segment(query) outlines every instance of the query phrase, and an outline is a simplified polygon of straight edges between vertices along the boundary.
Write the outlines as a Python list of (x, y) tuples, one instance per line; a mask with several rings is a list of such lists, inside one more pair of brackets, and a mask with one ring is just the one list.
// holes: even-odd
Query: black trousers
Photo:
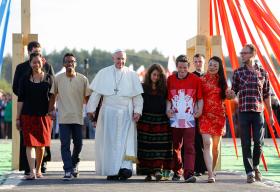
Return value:
[(196, 156), (195, 159), (195, 165), (194, 172), (198, 173), (202, 173), (204, 174), (207, 170), (204, 159), (203, 152), (203, 142), (202, 135), (200, 133), (199, 128), (198, 119), (196, 119), (196, 126), (195, 143)]
[[(263, 113), (257, 112), (240, 112), (239, 115), (240, 130), (243, 159), (245, 170), (247, 174), (253, 171), (254, 167), (258, 166), (260, 162), (260, 160), (262, 153), (262, 147), (264, 143), (264, 120)], [(254, 145), (253, 149), (253, 153), (252, 155), (251, 144), (251, 138), (253, 138)]]

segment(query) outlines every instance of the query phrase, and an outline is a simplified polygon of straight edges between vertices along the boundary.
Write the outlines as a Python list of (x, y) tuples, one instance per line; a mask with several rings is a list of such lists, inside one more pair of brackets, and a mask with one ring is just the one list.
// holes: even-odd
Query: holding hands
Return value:
[(228, 99), (232, 99), (236, 97), (236, 95), (234, 91), (230, 89), (227, 89), (226, 92), (226, 98)]
[(140, 118), (141, 115), (138, 113), (134, 113), (133, 116), (133, 120), (136, 122), (138, 122)]

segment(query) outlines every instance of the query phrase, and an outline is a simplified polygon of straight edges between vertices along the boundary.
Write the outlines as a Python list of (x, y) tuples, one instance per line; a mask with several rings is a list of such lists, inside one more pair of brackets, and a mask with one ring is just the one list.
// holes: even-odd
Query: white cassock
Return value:
[(91, 96), (87, 105), (87, 112), (95, 112), (102, 95), (103, 97), (102, 105), (99, 114), (96, 129), (96, 143), (95, 141), (96, 153), (95, 155), (96, 159), (95, 163), (96, 173), (99, 175), (117, 175), (120, 169), (123, 168), (132, 169), (132, 162), (137, 161), (137, 135), (135, 122), (133, 119), (133, 113), (137, 113), (142, 114), (143, 103), (143, 99), (141, 95), (143, 91), (139, 78), (135, 72), (124, 66), (122, 69), (118, 69), (113, 65), (100, 70), (97, 74), (89, 87), (94, 91)]

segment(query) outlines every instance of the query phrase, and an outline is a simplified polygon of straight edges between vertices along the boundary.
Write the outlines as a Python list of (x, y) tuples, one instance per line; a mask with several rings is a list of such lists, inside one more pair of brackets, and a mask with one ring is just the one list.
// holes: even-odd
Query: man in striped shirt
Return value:
[[(269, 116), (269, 122), (272, 126), (274, 123), (272, 113), (270, 91), (270, 84), (267, 72), (253, 61), (256, 54), (256, 47), (252, 44), (245, 45), (240, 53), (243, 66), (234, 71), (232, 82), (232, 91), (227, 92), (232, 95), (231, 96), (233, 99), (238, 94), (239, 104), (239, 117), (241, 140), (244, 167), (247, 175), (247, 183), (251, 183), (262, 180), (261, 174), (259, 170), (259, 165), (260, 159), (262, 152), (262, 147), (264, 140), (264, 119), (263, 112), (265, 103)], [(254, 142), (253, 154), (252, 155), (251, 148), (251, 134)]]

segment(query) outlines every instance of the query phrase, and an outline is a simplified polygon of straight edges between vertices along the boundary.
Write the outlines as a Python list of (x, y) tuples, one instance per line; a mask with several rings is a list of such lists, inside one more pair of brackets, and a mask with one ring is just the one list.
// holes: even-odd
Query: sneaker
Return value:
[(249, 174), (251, 175), (247, 175), (247, 183), (254, 183), (255, 182), (255, 178), (253, 174)]
[(255, 180), (258, 181), (262, 181), (262, 176), (261, 172), (257, 169), (255, 169)]
[(79, 172), (77, 166), (75, 169), (74, 167), (72, 174), (74, 178), (77, 178), (79, 176)]
[(42, 162), (41, 168), (41, 172), (44, 173), (46, 173), (47, 169), (47, 162)]
[(178, 175), (174, 173), (173, 178), (172, 176), (172, 181), (179, 181), (180, 179), (180, 175)]
[(187, 176), (189, 177), (185, 178), (185, 182), (188, 183), (195, 183), (197, 179), (196, 178), (195, 176)]
[(117, 175), (109, 175), (111, 176), (107, 176), (107, 180), (108, 180), (112, 181), (119, 180), (119, 176)]
[(161, 172), (157, 171), (154, 176), (155, 176), (156, 180), (156, 181), (160, 181), (161, 180), (163, 176), (162, 176)]
[(151, 175), (147, 175), (144, 180), (146, 182), (152, 181), (152, 176)]
[(203, 174), (199, 172), (195, 172), (195, 174), (194, 175), (198, 177), (203, 175)]
[(63, 180), (68, 181), (72, 180), (72, 173), (70, 172), (65, 172), (65, 176), (64, 174)]
[(162, 180), (166, 180), (165, 181), (169, 180), (170, 175), (170, 171), (168, 170), (163, 170), (163, 175)]

